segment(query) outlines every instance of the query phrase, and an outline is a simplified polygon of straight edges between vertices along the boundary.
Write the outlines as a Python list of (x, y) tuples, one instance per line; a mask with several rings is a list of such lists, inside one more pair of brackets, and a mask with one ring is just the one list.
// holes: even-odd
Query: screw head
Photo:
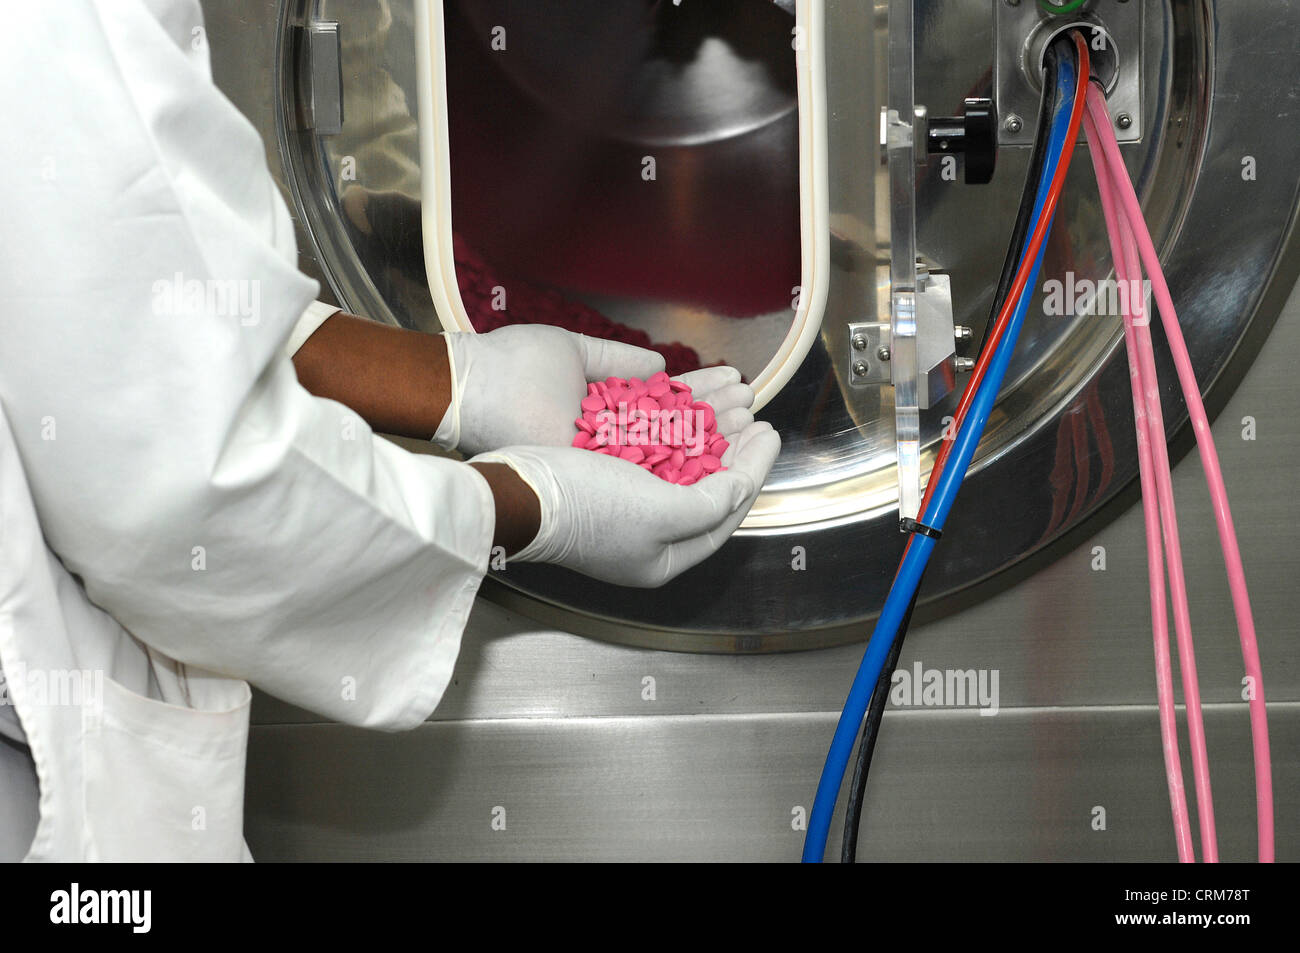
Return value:
[(1020, 132), (1023, 127), (1023, 122), (1019, 116), (1012, 114), (1005, 119), (1004, 126), (1008, 132), (1015, 133)]
[(976, 362), (973, 358), (959, 356), (955, 358), (955, 369), (957, 373), (965, 373), (973, 370)]
[(863, 377), (867, 376), (869, 369), (867, 363), (864, 361), (858, 361), (853, 364), (853, 373), (859, 377)]
[(883, 362), (888, 362), (891, 358), (891, 353), (889, 347), (881, 345), (876, 352), (877, 359)]
[(1132, 125), (1132, 117), (1126, 113), (1121, 113), (1116, 118), (1116, 123), (1119, 128), (1124, 129), (1129, 129)]
[(967, 341), (971, 339), (972, 335), (971, 327), (958, 325), (954, 327), (954, 333), (956, 341)]
[(868, 345), (868, 342), (864, 334), (857, 334), (853, 336), (851, 343), (854, 350), (862, 351), (866, 349)]

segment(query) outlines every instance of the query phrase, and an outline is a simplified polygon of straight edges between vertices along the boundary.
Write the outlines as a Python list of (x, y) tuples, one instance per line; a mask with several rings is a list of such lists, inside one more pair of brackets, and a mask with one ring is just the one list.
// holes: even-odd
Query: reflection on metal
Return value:
[[(920, 362), (917, 343), (916, 298), (918, 291), (915, 191), (917, 156), (926, 154), (928, 145), (924, 133), (916, 143), (913, 128), (916, 106), (914, 95), (914, 13), (912, 0), (891, 0), (887, 11), (889, 44), (887, 95), (888, 105), (884, 120), (886, 162), (889, 175), (890, 330), (890, 369), (893, 392), (899, 518), (917, 517), (920, 503)], [(877, 216), (885, 215), (885, 208), (876, 209)]]
[(926, 271), (923, 278), (918, 272), (918, 287), (915, 300), (916, 304), (919, 403), (922, 410), (928, 410), (953, 391), (955, 384), (954, 367), (955, 363), (956, 332), (954, 328), (950, 279), (948, 275), (934, 273)]
[[(748, 0), (718, 0), (702, 6), (571, 0), (562, 11), (517, 0), (417, 0), (415, 6), (425, 263), (436, 310), (447, 330), (489, 330), (507, 322), (542, 321), (634, 343), (663, 345), (673, 374), (711, 363), (734, 363), (754, 385), (756, 410), (769, 400), (799, 367), (820, 330), (829, 269), (825, 93), (821, 4), (800, 0), (794, 20), (775, 6)], [(481, 289), (495, 284), (508, 289), (516, 305), (486, 313)], [(452, 258), (472, 260), (473, 281), (450, 297), (459, 268)], [(564, 298), (538, 296), (537, 284), (562, 290)], [(596, 316), (578, 302), (601, 307)]]
[[(745, 684), (788, 684), (823, 701), (822, 685), (840, 686), (855, 660), (839, 656), (835, 669), (805, 656), (748, 660), (741, 678), (734, 667), (711, 665), (684, 717), (622, 710), (618, 701), (606, 704), (597, 717), (561, 717), (549, 710), (508, 718), (512, 698), (491, 692), (498, 708), (482, 721), (432, 721), (410, 732), (390, 734), (336, 725), (255, 725), (249, 743), (247, 840), (258, 861), (745, 861), (796, 862), (803, 832), (791, 822), (791, 805), (806, 805), (836, 721), (834, 708), (808, 708), (807, 694), (783, 693), (793, 707), (774, 712), (714, 713)], [(1176, 861), (1161, 773), (1158, 717), (1153, 709), (1132, 705), (1068, 707), (1003, 708), (996, 717), (981, 717), (975, 709), (891, 708), (875, 756), (859, 861), (1146, 861)], [(1214, 789), (1223, 861), (1253, 861), (1254, 824), (1250, 761), (1242, 758), (1240, 705), (1207, 705), (1205, 721), (1210, 751), (1224, 753)], [(1271, 714), (1278, 792), (1294, 791), (1300, 775), (1291, 753), (1300, 743), (1300, 719), (1293, 704)], [(599, 668), (600, 682), (638, 679), (655, 661), (638, 652), (633, 660)], [(1278, 858), (1294, 861), (1300, 846), (1293, 823), (1278, 824)], [(511, 643), (497, 670), (475, 684), (486, 693), (492, 676), (520, 664), (519, 646)], [(1093, 804), (1106, 804), (1110, 824), (1102, 834), (1086, 822)], [(510, 825), (502, 832), (490, 823), (493, 805), (505, 805)], [(744, 693), (746, 704), (764, 704), (759, 692)], [(830, 840), (838, 846), (841, 818), (837, 815)], [(1079, 662), (1066, 655), (1061, 670)]]
[[(900, 550), (893, 389), (850, 386), (850, 326), (889, 320), (887, 184), (878, 162), (887, 51), (885, 4), (826, 0), (831, 277), (822, 336), (790, 383), (762, 413), (783, 435), (783, 453), (742, 532), (699, 569), (652, 593), (605, 586), (548, 566), (511, 566), (484, 591), (561, 628), (647, 645), (707, 651), (790, 649), (858, 638), (882, 602)], [(1219, 395), (1230, 391), (1257, 341), (1270, 325), (1295, 265), (1282, 266), (1300, 182), (1286, 139), (1272, 134), (1295, 82), (1242, 92), (1251, 76), (1295, 73), (1288, 54), (1255, 42), (1263, 29), (1279, 36), (1300, 33), (1300, 8), (1270, 6), (1266, 28), (1251, 4), (1208, 2), (1149, 9), (1139, 43), (1142, 57), (1143, 104), (1125, 152), (1184, 319), (1197, 376)], [(415, 61), (409, 0), (287, 1), (277, 9), (269, 0), (242, 0), (241, 12), (258, 26), (257, 41), (278, 44), (278, 58), (235, 71), (247, 91), (236, 98), (274, 147), (272, 165), (296, 203), (309, 270), (321, 275), (350, 309), (390, 323), (431, 331), (439, 327), (427, 290), (420, 236), (418, 141), (414, 131)], [(922, 597), (943, 607), (970, 600), (961, 592), (1075, 534), (1136, 478), (1131, 409), (1119, 317), (1106, 314), (1049, 315), (1034, 301), (1005, 385), (961, 497), (979, 506), (956, 505)], [(981, 336), (1025, 172), (1027, 149), (1007, 149), (992, 185), (944, 181), (938, 161), (916, 169), (916, 248), (921, 259), (950, 277), (954, 322)], [(984, 4), (933, 0), (916, 24), (916, 99), (943, 115), (993, 85), (993, 11)], [(322, 138), (294, 123), (302, 107), (294, 80), (303, 52), (285, 37), (310, 18), (339, 20), (347, 112), (340, 135)], [(1068, 182), (1046, 257), (1042, 279), (1098, 280), (1111, 274), (1091, 170), (1082, 161)], [(795, 183), (792, 115), (732, 141), (728, 153), (696, 145), (680, 147), (702, 176), (735, 162), (768, 163), (786, 183)], [(739, 254), (766, 248), (773, 234), (798, 242), (797, 218), (779, 215), (762, 226), (732, 227), (726, 241)], [(952, 394), (919, 415), (919, 463), (923, 478), (956, 399)], [(565, 220), (569, 193), (559, 187), (531, 197), (538, 222)], [(614, 319), (656, 308), (655, 301), (614, 290), (599, 300)], [(745, 210), (751, 181), (733, 176), (732, 190), (715, 190), (712, 199)], [(1248, 153), (1261, 168), (1291, 171), (1243, 182), (1241, 158)], [(512, 135), (555, 136), (558, 120), (513, 128)], [(580, 170), (582, 154), (556, 157), (556, 169)], [(808, 572), (791, 571), (794, 546), (806, 551)], [(486, 44), (467, 27), (460, 54), (470, 60), (470, 43)], [(689, 321), (690, 311), (663, 300), (674, 321)], [(571, 233), (556, 228), (547, 240), (565, 248)], [(710, 331), (724, 348), (728, 326), (716, 322)], [(750, 326), (739, 320), (732, 334), (749, 342)], [(1182, 427), (1185, 417), (1170, 407), (1170, 427)], [(1160, 374), (1173, 374), (1167, 355), (1159, 354)], [(556, 12), (554, 30), (576, 29)]]
[[(914, 12), (912, 0), (893, 0), (888, 6), (888, 107), (882, 112), (882, 140), (889, 177), (890, 320), (887, 340), (880, 342), (880, 365), (887, 366), (893, 391), (899, 519), (918, 519), (921, 496), (920, 411), (929, 410), (952, 391), (955, 383), (955, 346), (951, 291), (947, 278), (932, 278), (925, 263), (917, 259), (916, 228), (917, 167), (926, 165), (929, 152), (966, 153), (965, 182), (976, 186), (991, 181), (996, 149), (996, 116), (987, 97), (966, 97), (964, 117), (930, 119), (927, 107), (914, 101)], [(870, 366), (855, 360), (851, 370), (850, 383), (864, 382), (871, 377)]]
[(1004, 123), (1000, 141), (1003, 146), (1027, 146), (1032, 144), (1041, 88), (1041, 69), (1048, 43), (1072, 28), (1080, 28), (1089, 40), (1092, 60), (1092, 74), (1105, 85), (1111, 115), (1128, 117), (1128, 122), (1116, 122), (1116, 137), (1122, 142), (1140, 142), (1143, 133), (1144, 51), (1148, 46), (1144, 32), (1146, 3), (1135, 0), (1096, 0), (1080, 13), (1063, 17), (1048, 13), (1036, 2), (1009, 4), (1003, 0), (991, 0), (995, 18), (994, 34), (996, 46), (995, 77), (996, 102), (1003, 116), (1021, 119), (1012, 127)]

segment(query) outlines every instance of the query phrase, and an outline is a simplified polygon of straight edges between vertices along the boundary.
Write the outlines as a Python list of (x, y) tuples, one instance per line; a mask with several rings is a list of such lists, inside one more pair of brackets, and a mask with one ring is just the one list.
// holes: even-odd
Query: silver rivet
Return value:
[(888, 362), (891, 358), (891, 353), (889, 347), (883, 345), (877, 349), (876, 353), (877, 359), (883, 362)]
[(1012, 114), (1005, 121), (1004, 125), (1007, 131), (1014, 133), (1019, 133), (1023, 126), (1022, 121), (1019, 116)]
[(1132, 119), (1130, 115), (1126, 113), (1121, 113), (1116, 118), (1116, 123), (1119, 128), (1124, 129), (1129, 129), (1132, 124)]
[(868, 345), (868, 342), (864, 334), (855, 334), (852, 339), (852, 346), (854, 350), (862, 351), (866, 349)]
[(955, 358), (955, 368), (958, 373), (964, 373), (972, 371), (976, 363), (973, 358), (959, 356)]
[(972, 335), (972, 331), (970, 327), (964, 326), (954, 326), (955, 339), (958, 341), (967, 341), (971, 339)]
[(853, 366), (853, 370), (854, 374), (860, 377), (863, 377), (867, 375), (869, 370), (868, 365), (863, 361), (856, 361)]

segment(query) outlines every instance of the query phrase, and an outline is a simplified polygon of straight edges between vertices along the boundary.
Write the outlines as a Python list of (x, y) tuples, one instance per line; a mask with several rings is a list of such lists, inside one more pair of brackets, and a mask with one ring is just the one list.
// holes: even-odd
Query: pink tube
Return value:
[(1237, 623), (1245, 670), (1252, 689), (1249, 705), (1255, 769), (1259, 861), (1274, 861), (1274, 827), (1271, 767), (1262, 671), (1246, 580), (1223, 477), (1207, 417), (1173, 302), (1131, 181), (1123, 164), (1101, 91), (1090, 83), (1086, 102), (1097, 134), (1089, 142), (1104, 151), (1123, 216), (1127, 218), (1150, 279), (1194, 430), (1212, 501)]
[[(1144, 303), (1139, 298), (1139, 311), (1134, 323), (1138, 357), (1147, 407), (1147, 418), (1166, 554), (1166, 559), (1186, 709), (1203, 858), (1208, 863), (1218, 862), (1217, 838), (1207, 749), (1181, 547), (1155, 359)], [(1118, 223), (1125, 270), (1139, 285), (1142, 273), (1132, 231), (1121, 214)]]
[[(1176, 715), (1171, 662), (1160, 517), (1142, 370), (1139, 358), (1131, 296), (1121, 296), (1133, 402), (1147, 552), (1158, 705), (1162, 745), (1170, 804), (1179, 860), (1185, 863), (1194, 862), (1195, 856), (1178, 744)], [(1119, 214), (1104, 154), (1096, 148), (1090, 150), (1097, 181), (1117, 278), (1128, 288), (1131, 277), (1119, 228)], [(1085, 128), (1091, 126), (1091, 116), (1084, 115)], [(1096, 141), (1095, 131), (1087, 129), (1090, 141)]]

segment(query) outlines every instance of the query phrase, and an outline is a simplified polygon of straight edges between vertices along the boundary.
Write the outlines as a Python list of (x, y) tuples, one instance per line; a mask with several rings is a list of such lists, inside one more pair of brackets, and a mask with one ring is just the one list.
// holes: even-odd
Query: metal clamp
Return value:
[[(917, 395), (919, 408), (927, 411), (954, 389), (958, 372), (956, 350), (958, 340), (967, 329), (960, 332), (954, 326), (949, 275), (929, 272), (923, 264), (918, 264), (916, 290), (913, 296), (915, 320), (915, 344), (918, 361)], [(890, 323), (877, 322), (849, 323), (849, 384), (856, 387), (893, 383)]]
[(338, 135), (342, 131), (343, 117), (343, 84), (341, 66), (341, 46), (338, 23), (334, 21), (312, 20), (304, 29), (302, 78), (307, 115), (303, 117), (307, 127), (320, 136)]

